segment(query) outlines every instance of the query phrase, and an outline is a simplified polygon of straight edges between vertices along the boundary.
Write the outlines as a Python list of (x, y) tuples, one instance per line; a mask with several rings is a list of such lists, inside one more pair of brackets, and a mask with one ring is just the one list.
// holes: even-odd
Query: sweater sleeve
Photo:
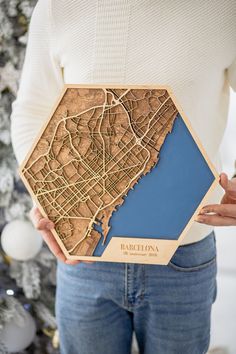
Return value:
[(48, 118), (52, 108), (62, 91), (64, 83), (62, 69), (60, 66), (55, 54), (55, 39), (51, 14), (51, 0), (39, 0), (33, 10), (29, 25), (28, 37), (24, 60), (20, 78), (18, 91), (15, 99), (12, 104), (12, 110), (10, 118), (11, 122), (11, 137), (13, 149), (18, 164), (21, 164), (32, 145), (46, 118)]

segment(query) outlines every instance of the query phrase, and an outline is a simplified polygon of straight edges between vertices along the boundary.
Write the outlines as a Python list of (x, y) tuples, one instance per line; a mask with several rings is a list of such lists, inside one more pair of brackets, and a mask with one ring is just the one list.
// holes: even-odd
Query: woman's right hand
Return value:
[(50, 250), (54, 255), (56, 258), (63, 262), (67, 264), (73, 265), (77, 264), (81, 262), (89, 263), (93, 263), (93, 261), (68, 260), (67, 261), (66, 257), (57, 242), (54, 236), (50, 230), (54, 228), (54, 223), (50, 220), (47, 218), (43, 217), (40, 211), (37, 206), (33, 206), (29, 213), (30, 218), (35, 228), (40, 231), (41, 234), (43, 238)]

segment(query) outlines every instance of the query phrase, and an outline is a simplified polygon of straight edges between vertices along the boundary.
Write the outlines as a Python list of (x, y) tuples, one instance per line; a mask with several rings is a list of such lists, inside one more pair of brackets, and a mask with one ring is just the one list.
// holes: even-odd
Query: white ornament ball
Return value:
[(33, 342), (36, 332), (36, 327), (35, 322), (31, 315), (25, 310), (25, 316), (24, 324), (20, 325), (16, 323), (14, 318), (5, 324), (2, 330), (0, 330), (0, 339), (5, 345), (9, 352), (14, 353), (23, 350), (29, 346)]
[(43, 240), (41, 235), (37, 229), (33, 226), (31, 222), (22, 220), (14, 220), (5, 225), (2, 231), (1, 238), (1, 244), (4, 251), (7, 255), (16, 260), (25, 261), (29, 259), (34, 258), (40, 250), (42, 246)]

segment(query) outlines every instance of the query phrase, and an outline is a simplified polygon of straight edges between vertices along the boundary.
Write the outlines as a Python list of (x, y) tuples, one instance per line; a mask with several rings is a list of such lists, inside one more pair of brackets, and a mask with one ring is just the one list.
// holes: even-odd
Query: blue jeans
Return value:
[(209, 345), (211, 308), (216, 296), (216, 248), (214, 231), (201, 241), (187, 245), (180, 246), (167, 266), (125, 263), (102, 262), (90, 263), (80, 263), (76, 265), (66, 265), (58, 260), (57, 275), (57, 284), (55, 309), (60, 339), (60, 354), (131, 354), (132, 333), (135, 332), (139, 348), (140, 354), (206, 354)]

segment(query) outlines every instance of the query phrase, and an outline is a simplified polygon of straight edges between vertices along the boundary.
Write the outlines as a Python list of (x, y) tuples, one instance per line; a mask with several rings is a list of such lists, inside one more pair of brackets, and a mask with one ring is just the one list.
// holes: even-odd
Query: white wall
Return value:
[[(229, 354), (236, 354), (236, 226), (230, 227), (219, 227), (215, 228), (217, 240), (218, 260), (218, 293), (216, 302), (213, 307), (212, 320), (212, 347), (219, 346), (226, 347)], [(236, 159), (236, 93), (231, 90), (230, 101), (230, 106), (228, 124), (221, 147), (221, 153), (223, 165), (223, 170), (230, 176), (232, 176), (234, 169), (234, 162)]]

